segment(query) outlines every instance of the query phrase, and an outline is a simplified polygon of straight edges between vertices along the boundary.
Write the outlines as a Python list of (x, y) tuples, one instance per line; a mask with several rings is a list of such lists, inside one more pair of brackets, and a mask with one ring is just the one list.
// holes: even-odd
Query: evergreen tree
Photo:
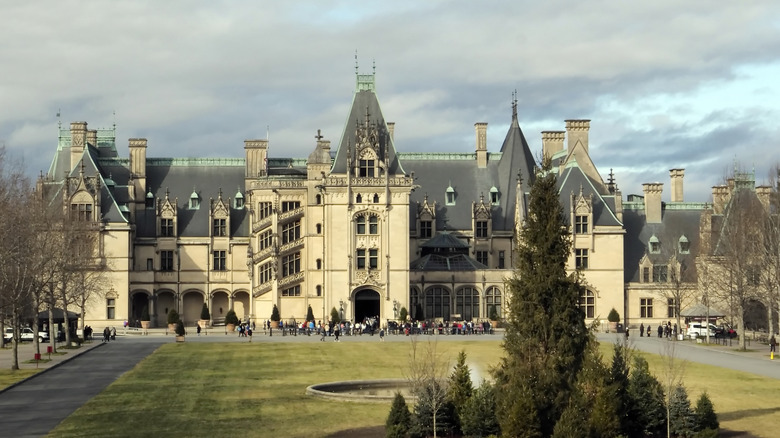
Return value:
[(386, 438), (401, 438), (407, 435), (411, 422), (411, 414), (406, 403), (405, 399), (402, 394), (396, 392), (386, 423)]
[(309, 321), (314, 321), (315, 319), (313, 313), (313, 311), (311, 305), (308, 306), (308, 307), (306, 319), (307, 323)]
[(498, 399), (498, 416), (503, 434), (514, 437), (527, 436), (550, 436), (557, 420), (569, 403), (569, 398), (578, 373), (582, 366), (583, 356), (589, 340), (583, 313), (578, 306), (581, 287), (577, 274), (567, 274), (566, 265), (571, 252), (571, 238), (559, 198), (556, 175), (552, 171), (552, 161), (546, 157), (530, 190), (529, 212), (519, 238), (516, 269), (508, 284), (508, 311), (504, 344), (506, 354), (495, 371)]
[(719, 428), (719, 422), (712, 403), (707, 393), (705, 391), (700, 397), (697, 402), (695, 409), (696, 429), (697, 431), (712, 430), (717, 431)]
[[(446, 399), (441, 383), (436, 381), (428, 381), (423, 388), (418, 388), (415, 392), (418, 398), (414, 410), (410, 432), (411, 437), (448, 436), (453, 434), (457, 427), (457, 419), (454, 405)], [(435, 423), (436, 435), (434, 435), (434, 425)]]
[(330, 321), (336, 324), (340, 323), (340, 318), (339, 311), (334, 307), (333, 307), (330, 313)]
[(452, 373), (449, 378), (447, 398), (454, 406), (459, 418), (464, 405), (472, 395), (473, 391), (473, 386), (471, 380), (469, 367), (465, 363), (466, 359), (466, 355), (465, 351), (461, 351), (458, 356), (457, 361)]
[(609, 379), (609, 385), (614, 396), (615, 408), (615, 412), (620, 423), (620, 429), (623, 435), (628, 436), (637, 429), (635, 419), (631, 416), (632, 408), (632, 400), (629, 396), (628, 390), (629, 384), (629, 371), (628, 360), (629, 350), (627, 346), (616, 342), (613, 349), (613, 356)]
[(201, 313), (200, 318), (202, 320), (209, 320), (210, 318), (210, 313), (208, 307), (208, 305), (204, 302)]
[(459, 415), (462, 431), (465, 436), (482, 437), (493, 435), (500, 436), (500, 428), (495, 414), (496, 406), (494, 387), (490, 383), (484, 382), (473, 392), (471, 397), (464, 403)]
[(681, 384), (675, 387), (670, 399), (669, 412), (669, 430), (672, 436), (681, 437), (690, 437), (694, 434), (696, 423), (696, 419), (693, 411), (691, 408), (690, 403), (686, 389)]
[(666, 419), (665, 396), (661, 383), (650, 373), (648, 363), (643, 357), (635, 356), (633, 360), (633, 366), (629, 379), (628, 393), (631, 400), (631, 408), (629, 414), (633, 419), (635, 424), (635, 430), (629, 433), (629, 437), (658, 437), (666, 435)]

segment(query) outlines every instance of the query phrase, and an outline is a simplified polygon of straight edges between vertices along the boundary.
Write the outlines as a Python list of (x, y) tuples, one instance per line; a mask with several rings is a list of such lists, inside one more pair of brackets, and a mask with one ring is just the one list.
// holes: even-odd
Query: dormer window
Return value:
[(371, 159), (360, 159), (359, 162), (359, 177), (375, 177), (375, 160)]
[(498, 205), (499, 203), (499, 194), (498, 190), (494, 185), (490, 190), (490, 201), (492, 205)]
[(83, 222), (91, 222), (93, 219), (93, 205), (84, 203), (85, 204), (77, 204), (73, 203), (75, 204), (71, 204), (71, 220), (77, 220)]
[(237, 209), (243, 209), (244, 207), (244, 198), (242, 194), (239, 189), (235, 195), (234, 198), (234, 208)]
[(455, 191), (454, 189), (450, 184), (446, 190), (445, 197), (445, 204), (448, 205), (455, 205)]
[(679, 253), (682, 254), (689, 254), (690, 252), (690, 243), (688, 239), (683, 235), (684, 236), (681, 236), (678, 242), (679, 248)]
[(193, 191), (190, 197), (189, 202), (189, 209), (194, 210), (200, 209), (199, 208), (200, 204), (200, 200), (198, 195), (196, 191)]
[(589, 221), (587, 215), (575, 215), (575, 226), (574, 228), (575, 234), (587, 234), (589, 231)]
[(154, 207), (154, 196), (151, 191), (150, 189), (149, 191), (146, 195), (145, 202), (145, 208), (148, 209), (153, 209)]
[(658, 238), (654, 235), (649, 239), (649, 249), (651, 254), (659, 254), (661, 250), (661, 244)]

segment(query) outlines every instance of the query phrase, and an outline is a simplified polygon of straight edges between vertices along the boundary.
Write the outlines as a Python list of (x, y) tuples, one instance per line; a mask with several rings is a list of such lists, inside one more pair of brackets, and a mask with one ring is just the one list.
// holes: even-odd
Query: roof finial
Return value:
[(517, 118), (517, 91), (516, 88), (512, 94), (512, 118), (515, 119)]
[(358, 64), (358, 60), (357, 49), (355, 49), (355, 67), (356, 77), (359, 73)]

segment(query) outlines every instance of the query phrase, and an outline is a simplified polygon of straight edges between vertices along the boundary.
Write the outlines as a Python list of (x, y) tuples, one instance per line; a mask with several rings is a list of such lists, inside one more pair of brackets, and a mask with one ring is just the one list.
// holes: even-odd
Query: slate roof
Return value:
[(559, 176), (557, 184), (559, 188), (560, 198), (564, 211), (564, 217), (568, 221), (570, 217), (568, 213), (571, 209), (572, 193), (577, 194), (581, 193), (586, 197), (592, 195), (593, 217), (593, 222), (594, 226), (620, 226), (622, 225), (615, 214), (615, 195), (611, 194), (604, 190), (600, 190), (601, 184), (593, 181), (576, 164), (576, 162), (570, 162)]

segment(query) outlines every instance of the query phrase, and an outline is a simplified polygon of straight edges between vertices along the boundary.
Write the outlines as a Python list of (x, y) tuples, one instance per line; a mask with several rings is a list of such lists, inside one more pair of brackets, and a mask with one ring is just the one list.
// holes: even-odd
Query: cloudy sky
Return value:
[(48, 169), (57, 141), (58, 110), (64, 127), (71, 121), (87, 121), (92, 129), (116, 125), (120, 156), (127, 157), (127, 138), (147, 137), (150, 157), (243, 157), (243, 139), (270, 137), (270, 157), (306, 157), (314, 149), (317, 128), (335, 144), (340, 139), (354, 89), (356, 50), (360, 73), (370, 73), (375, 63), (377, 90), (386, 120), (396, 122), (395, 140), (398, 151), (473, 152), (475, 122), (488, 122), (488, 150), (498, 151), (510, 121), (512, 92), (517, 89), (520, 123), (535, 155), (541, 150), (541, 130), (564, 130), (564, 119), (591, 118), (591, 155), (605, 180), (611, 167), (624, 194), (641, 193), (642, 182), (664, 182), (664, 199), (669, 199), (669, 168), (685, 168), (685, 201), (709, 201), (711, 186), (720, 183), (737, 161), (743, 169), (755, 169), (758, 182), (766, 181), (772, 166), (780, 162), (780, 58), (780, 4), (774, 1), (520, 1), (256, 1), (0, 1), (4, 24), (0, 29), (0, 143), (24, 162), (31, 176)]

